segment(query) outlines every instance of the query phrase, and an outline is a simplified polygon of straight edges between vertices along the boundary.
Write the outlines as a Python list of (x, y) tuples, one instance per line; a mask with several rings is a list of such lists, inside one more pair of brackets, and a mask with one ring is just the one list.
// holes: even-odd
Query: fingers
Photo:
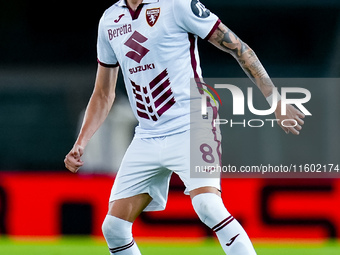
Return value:
[(282, 123), (281, 122), (281, 127), (284, 129), (287, 134), (292, 133), (294, 135), (299, 135), (301, 130), (302, 130), (302, 126), (304, 123), (305, 122), (298, 117), (295, 118), (289, 121), (285, 121), (284, 127)]
[(289, 121), (285, 121), (283, 125), (283, 122), (279, 122), (279, 124), (283, 130), (284, 130), (286, 134), (292, 133), (294, 135), (299, 135), (302, 128), (303, 127), (298, 124), (293, 120)]
[(67, 154), (64, 160), (65, 166), (67, 169), (73, 173), (76, 173), (79, 169), (84, 163), (81, 159), (81, 157), (83, 154), (84, 149), (81, 146), (75, 145), (71, 151)]
[(299, 135), (300, 133), (301, 128), (302, 130), (301, 126), (299, 129), (297, 126), (295, 128), (291, 127), (289, 129), (290, 133), (292, 133), (294, 135)]
[(279, 121), (278, 122), (279, 126), (284, 130), (286, 134), (289, 134), (289, 129), (288, 128), (281, 125)]
[(305, 118), (305, 115), (303, 113), (296, 109), (296, 113), (297, 117), (301, 119), (301, 118)]
[(79, 169), (82, 165), (83, 167), (84, 162), (79, 159), (77, 159), (70, 154), (68, 154), (65, 158), (64, 160), (65, 166), (68, 170), (74, 173), (76, 173)]
[(79, 159), (80, 159), (80, 158), (83, 154), (84, 149), (82, 149), (84, 148), (78, 145), (75, 145), (71, 151), (70, 153), (74, 158)]
[(304, 121), (298, 116), (294, 119), (296, 120), (298, 124), (302, 126), (304, 123)]
[(305, 118), (305, 115), (301, 112), (297, 110), (296, 109), (296, 114), (295, 118), (294, 118), (296, 122), (296, 126), (291, 128), (294, 130), (293, 134), (298, 135), (299, 135), (301, 130), (302, 130), (302, 126), (304, 125), (304, 121), (301, 119)]
[(280, 109), (275, 113), (278, 120), (278, 123), (281, 127), (287, 134), (291, 133), (294, 135), (299, 135), (303, 125), (304, 125), (304, 121), (305, 115), (300, 111), (291, 105), (287, 105), (287, 108), (286, 115), (281, 115)]

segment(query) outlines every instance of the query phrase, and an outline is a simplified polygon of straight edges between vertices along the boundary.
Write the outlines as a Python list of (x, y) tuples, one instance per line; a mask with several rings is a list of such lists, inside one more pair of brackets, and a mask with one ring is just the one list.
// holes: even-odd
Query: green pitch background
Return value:
[[(0, 238), (0, 254), (3, 255), (64, 255), (94, 255), (109, 254), (108, 250), (104, 241), (88, 238), (63, 238), (59, 240), (41, 241), (43, 240), (21, 240), (6, 238)], [(153, 242), (149, 241), (137, 241), (140, 249), (143, 255), (175, 255), (204, 255), (208, 254), (223, 255), (224, 253), (218, 243), (214, 240), (210, 240), (199, 242), (193, 242), (157, 241)], [(340, 255), (340, 243), (336, 242), (314, 243), (273, 243), (255, 243), (255, 248), (258, 255), (321, 255)]]

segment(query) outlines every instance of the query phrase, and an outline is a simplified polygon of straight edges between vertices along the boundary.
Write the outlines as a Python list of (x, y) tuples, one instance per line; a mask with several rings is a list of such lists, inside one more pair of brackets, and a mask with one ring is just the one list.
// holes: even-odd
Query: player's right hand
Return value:
[(67, 154), (64, 160), (65, 166), (67, 169), (73, 173), (77, 173), (80, 167), (83, 166), (84, 162), (81, 160), (81, 156), (82, 156), (84, 152), (84, 148), (82, 146), (75, 144), (71, 151)]

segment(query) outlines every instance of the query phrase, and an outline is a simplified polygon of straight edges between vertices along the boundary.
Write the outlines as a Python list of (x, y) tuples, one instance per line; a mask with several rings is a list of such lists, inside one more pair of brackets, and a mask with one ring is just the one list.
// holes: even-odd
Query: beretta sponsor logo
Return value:
[(111, 40), (115, 38), (132, 32), (132, 29), (131, 24), (126, 24), (118, 28), (114, 29), (108, 29), (108, 32), (109, 40)]

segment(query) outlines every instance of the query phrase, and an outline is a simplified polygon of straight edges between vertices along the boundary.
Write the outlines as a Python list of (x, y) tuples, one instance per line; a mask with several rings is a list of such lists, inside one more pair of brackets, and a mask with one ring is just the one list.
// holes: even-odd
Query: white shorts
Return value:
[[(162, 137), (148, 138), (134, 138), (126, 152), (117, 175), (111, 191), (110, 202), (120, 199), (134, 196), (139, 194), (148, 193), (152, 198), (151, 203), (146, 207), (144, 211), (155, 211), (164, 210), (166, 205), (168, 194), (170, 177), (173, 172), (177, 174), (183, 182), (186, 188), (185, 193), (186, 194), (195, 189), (202, 187), (214, 187), (220, 190), (220, 177), (212, 178), (208, 175), (201, 178), (192, 178), (189, 171), (193, 171), (193, 160), (195, 160), (194, 165), (206, 165), (210, 163), (215, 164), (220, 162), (220, 136), (210, 130), (197, 131), (198, 136), (190, 146), (190, 131)], [(211, 156), (204, 155), (207, 147), (214, 148), (211, 152)], [(211, 162), (213, 157), (215, 161)]]

